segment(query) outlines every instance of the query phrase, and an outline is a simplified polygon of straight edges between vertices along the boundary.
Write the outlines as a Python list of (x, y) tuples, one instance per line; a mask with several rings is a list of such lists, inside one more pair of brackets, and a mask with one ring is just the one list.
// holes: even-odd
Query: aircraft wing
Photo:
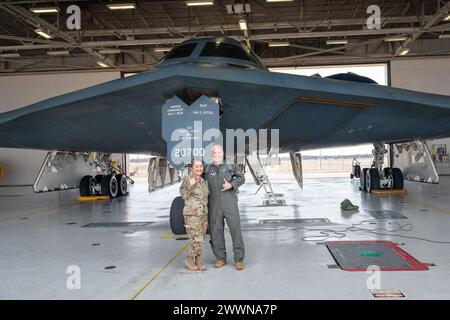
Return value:
[(0, 114), (0, 147), (74, 151), (94, 151), (114, 153), (135, 153), (150, 152), (164, 155), (166, 146), (161, 136), (161, 109), (167, 98), (186, 89), (220, 95), (222, 106), (221, 129), (228, 128), (256, 128), (280, 129), (280, 146), (282, 151), (295, 151), (313, 148), (375, 142), (390, 142), (429, 138), (450, 135), (450, 97), (417, 92), (372, 84), (285, 74), (233, 67), (225, 67), (196, 63), (190, 63), (162, 67), (130, 77), (119, 79), (42, 101), (20, 109)]

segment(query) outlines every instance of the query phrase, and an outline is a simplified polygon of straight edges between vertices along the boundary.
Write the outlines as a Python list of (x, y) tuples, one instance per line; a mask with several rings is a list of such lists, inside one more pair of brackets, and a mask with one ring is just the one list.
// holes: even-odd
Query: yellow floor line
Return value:
[(407, 190), (405, 189), (381, 189), (379, 190), (372, 190), (372, 192), (371, 193), (375, 195), (402, 195), (407, 194)]
[(107, 200), (111, 200), (111, 197), (109, 196), (79, 196), (77, 199), (77, 201), (83, 202), (84, 201), (90, 201)]
[(134, 300), (153, 282), (169, 265), (190, 245), (191, 241), (190, 241), (184, 245), (177, 253), (174, 257), (172, 257), (166, 265), (162, 267), (158, 273), (141, 288), (130, 300)]
[(409, 195), (406, 197), (410, 199), (414, 202), (418, 204), (433, 210), (436, 211), (445, 213), (450, 214), (450, 210), (446, 209), (438, 208), (432, 205), (425, 202), (420, 201), (419, 198), (416, 197), (411, 195)]

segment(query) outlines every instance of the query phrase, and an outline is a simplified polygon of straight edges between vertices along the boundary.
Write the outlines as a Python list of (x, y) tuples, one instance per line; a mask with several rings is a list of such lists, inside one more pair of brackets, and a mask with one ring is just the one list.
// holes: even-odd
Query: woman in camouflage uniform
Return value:
[(203, 169), (203, 163), (199, 160), (195, 160), (192, 165), (191, 174), (187, 177), (184, 178), (180, 187), (180, 194), (185, 203), (183, 211), (186, 231), (191, 238), (191, 242), (188, 248), (188, 256), (185, 261), (187, 268), (192, 271), (200, 270), (205, 272), (206, 268), (201, 261), (204, 240), (208, 222), (208, 186), (206, 182), (202, 177)]

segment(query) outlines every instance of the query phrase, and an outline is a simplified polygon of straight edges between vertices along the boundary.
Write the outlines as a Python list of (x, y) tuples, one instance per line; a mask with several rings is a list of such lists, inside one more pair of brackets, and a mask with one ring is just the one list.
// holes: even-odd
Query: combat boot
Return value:
[(245, 264), (241, 261), (239, 261), (235, 263), (235, 269), (238, 270), (243, 270), (245, 268)]
[(192, 271), (198, 271), (198, 267), (197, 267), (193, 258), (193, 257), (188, 256), (185, 260), (185, 263), (188, 269)]
[(203, 263), (202, 265), (201, 259), (202, 255), (201, 254), (195, 257), (195, 263), (199, 271), (206, 271), (206, 267)]
[(227, 264), (227, 260), (225, 259), (218, 259), (217, 261), (216, 259), (215, 266), (214, 264), (215, 268), (220, 268), (226, 265)]

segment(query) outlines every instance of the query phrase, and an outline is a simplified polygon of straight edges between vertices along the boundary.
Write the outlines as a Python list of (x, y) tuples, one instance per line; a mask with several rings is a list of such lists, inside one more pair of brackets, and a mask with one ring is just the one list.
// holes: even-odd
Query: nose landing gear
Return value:
[(374, 145), (374, 148), (372, 152), (374, 159), (371, 168), (366, 168), (362, 169), (360, 177), (360, 190), (371, 193), (375, 190), (383, 189), (384, 190), (401, 190), (404, 186), (404, 179), (402, 171), (398, 168), (387, 167), (383, 168), (384, 161), (384, 157), (387, 152), (387, 150), (382, 142)]

